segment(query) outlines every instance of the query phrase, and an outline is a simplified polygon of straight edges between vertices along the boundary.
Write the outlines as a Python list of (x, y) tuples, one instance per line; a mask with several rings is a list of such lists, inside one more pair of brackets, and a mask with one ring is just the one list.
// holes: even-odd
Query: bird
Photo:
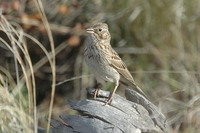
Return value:
[(101, 87), (108, 82), (113, 82), (115, 86), (114, 85), (114, 89), (112, 93), (109, 97), (106, 102), (106, 104), (111, 103), (113, 99), (113, 97), (118, 87), (120, 82), (121, 82), (130, 86), (143, 96), (147, 97), (143, 91), (137, 86), (132, 76), (127, 68), (127, 67), (115, 50), (111, 47), (110, 40), (111, 42), (111, 36), (108, 27), (109, 26), (105, 23), (97, 23), (90, 27), (85, 30), (88, 34), (88, 43), (86, 47), (85, 48), (84, 54), (86, 63), (89, 68), (96, 78), (97, 82), (101, 84), (97, 87), (97, 88), (94, 93), (94, 99), (96, 99), (96, 95), (98, 95)]

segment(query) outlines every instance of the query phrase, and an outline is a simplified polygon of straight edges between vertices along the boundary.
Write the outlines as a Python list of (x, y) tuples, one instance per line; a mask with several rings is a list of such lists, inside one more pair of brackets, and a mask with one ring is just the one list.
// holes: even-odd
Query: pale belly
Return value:
[(99, 58), (98, 61), (93, 58), (93, 57), (89, 59), (86, 56), (86, 62), (92, 73), (94, 74), (96, 78), (99, 83), (104, 84), (107, 82), (114, 82), (114, 83), (118, 81), (120, 79), (120, 75), (114, 68), (109, 65), (105, 63), (102, 63), (102, 62)]

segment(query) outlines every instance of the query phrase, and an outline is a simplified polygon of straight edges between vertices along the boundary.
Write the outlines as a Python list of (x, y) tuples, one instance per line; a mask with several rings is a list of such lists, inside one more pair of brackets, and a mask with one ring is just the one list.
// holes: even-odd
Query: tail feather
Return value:
[(136, 85), (134, 80), (132, 79), (133, 80), (128, 80), (122, 76), (120, 80), (120, 82), (124, 84), (126, 86), (130, 86), (131, 87), (136, 91), (142, 95), (147, 99), (148, 99), (147, 95), (143, 92), (141, 88)]
[(141, 88), (140, 88), (136, 85), (134, 85), (134, 88), (135, 90), (146, 98), (148, 99), (147, 95), (143, 92)]

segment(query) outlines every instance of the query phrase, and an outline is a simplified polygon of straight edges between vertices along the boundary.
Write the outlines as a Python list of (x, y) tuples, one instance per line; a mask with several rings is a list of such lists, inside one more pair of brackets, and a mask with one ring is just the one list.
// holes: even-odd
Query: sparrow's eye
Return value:
[(100, 33), (102, 30), (103, 29), (99, 29)]

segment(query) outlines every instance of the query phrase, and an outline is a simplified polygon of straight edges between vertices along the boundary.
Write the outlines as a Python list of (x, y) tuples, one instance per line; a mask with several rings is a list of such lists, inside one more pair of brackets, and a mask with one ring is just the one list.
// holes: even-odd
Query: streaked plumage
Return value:
[[(119, 81), (121, 81), (131, 86), (138, 92), (146, 97), (143, 91), (136, 85), (132, 76), (123, 62), (119, 56), (112, 48), (110, 44), (111, 39), (107, 24), (103, 23), (98, 23), (87, 29), (88, 34), (89, 32), (88, 40), (88, 44), (85, 49), (85, 53), (84, 53), (87, 65), (95, 76), (98, 82), (102, 84), (102, 85), (106, 83), (107, 82), (114, 82), (115, 86), (114, 90), (111, 96), (108, 100), (107, 103), (111, 102), (114, 94), (116, 90), (119, 85)], [(96, 93), (95, 96), (96, 98)]]

